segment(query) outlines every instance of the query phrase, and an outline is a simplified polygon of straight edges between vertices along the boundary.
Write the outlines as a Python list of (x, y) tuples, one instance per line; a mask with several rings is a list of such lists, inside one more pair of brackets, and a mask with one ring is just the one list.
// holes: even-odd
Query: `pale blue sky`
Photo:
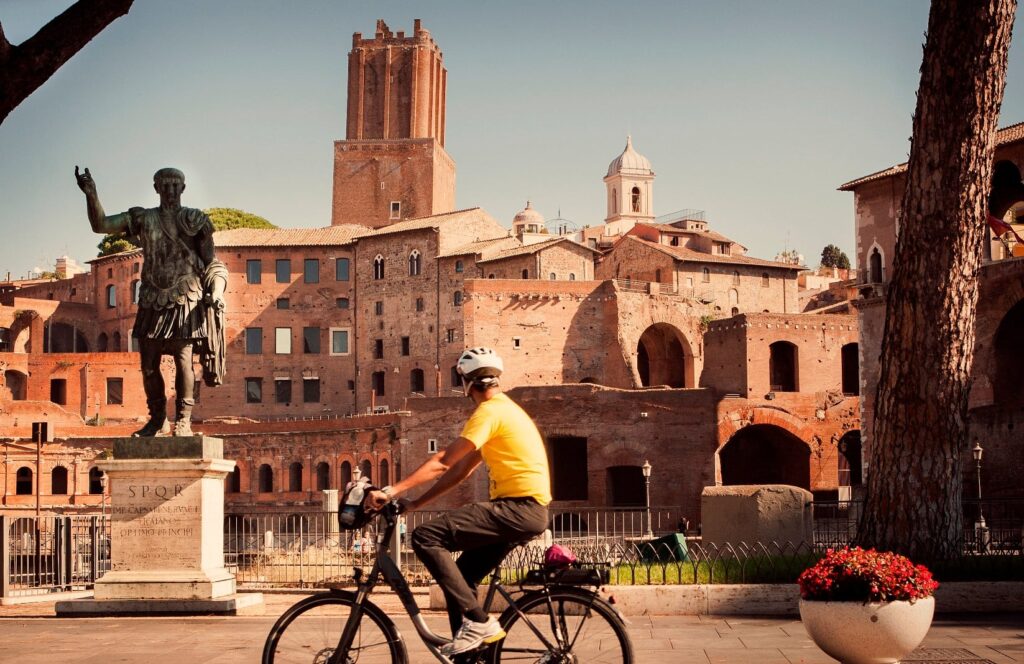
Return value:
[[(137, 0), (131, 12), (98, 36), (0, 125), (0, 272), (17, 277), (65, 252), (82, 261), (95, 256), (95, 243), (73, 175), (74, 165), (90, 166), (108, 213), (157, 202), (150, 175), (168, 164), (187, 172), (186, 206), (239, 206), (289, 228), (330, 224), (333, 140), (344, 138), (346, 61), (353, 31), (372, 34), (377, 17), (408, 33), (418, 17), (440, 43), (448, 72), (447, 149), (457, 164), (457, 207), (482, 206), (506, 225), (528, 198), (548, 219), (560, 214), (580, 225), (601, 223), (605, 213), (603, 175), (629, 133), (656, 170), (654, 202), (657, 215), (685, 208), (705, 209), (712, 227), (748, 246), (752, 255), (769, 258), (788, 245), (816, 263), (822, 246), (833, 241), (853, 257), (853, 195), (835, 191), (845, 181), (906, 159), (928, 4), (920, 0), (872, 2), (542, 2), (350, 2), (339, 0)], [(12, 44), (20, 42), (69, 5), (71, 0), (0, 0), (0, 19)], [(1002, 126), (1024, 119), (1021, 48), (1012, 48)]]

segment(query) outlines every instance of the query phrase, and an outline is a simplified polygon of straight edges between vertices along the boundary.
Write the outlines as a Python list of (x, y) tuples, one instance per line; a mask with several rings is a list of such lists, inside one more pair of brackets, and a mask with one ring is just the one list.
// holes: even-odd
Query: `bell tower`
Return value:
[(622, 153), (610, 163), (604, 180), (607, 192), (607, 215), (605, 221), (607, 225), (614, 227), (614, 232), (609, 229), (609, 234), (624, 233), (631, 229), (638, 221), (653, 221), (653, 182), (655, 175), (647, 158), (640, 154), (633, 148), (631, 137), (627, 136), (626, 145)]
[(332, 225), (351, 223), (380, 227), (405, 219), (447, 212), (455, 208), (455, 164), (444, 148), (445, 133), (446, 73), (439, 47), (416, 18), (412, 37), (401, 31), (393, 34), (383, 20), (378, 20), (374, 37), (364, 39), (361, 33), (355, 33), (348, 59), (348, 85), (346, 139), (335, 141)]

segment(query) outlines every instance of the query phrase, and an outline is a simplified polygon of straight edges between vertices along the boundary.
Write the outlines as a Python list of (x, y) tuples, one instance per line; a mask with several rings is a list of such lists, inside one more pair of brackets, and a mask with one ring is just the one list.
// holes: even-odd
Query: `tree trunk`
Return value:
[(44, 26), (33, 36), (18, 46), (12, 46), (6, 39), (0, 25), (0, 125), (13, 109), (44, 83), (69, 59), (112, 22), (128, 12), (134, 0), (80, 0)]
[(1004, 91), (1006, 63), (1017, 0), (933, 0), (924, 52), (907, 177), (884, 330), (874, 433), (869, 455), (867, 502), (858, 533), (861, 544), (901, 552), (927, 561), (959, 556), (963, 534), (961, 503), (961, 455), (969, 449), (966, 427), (967, 402), (974, 356), (977, 286), (998, 117)]

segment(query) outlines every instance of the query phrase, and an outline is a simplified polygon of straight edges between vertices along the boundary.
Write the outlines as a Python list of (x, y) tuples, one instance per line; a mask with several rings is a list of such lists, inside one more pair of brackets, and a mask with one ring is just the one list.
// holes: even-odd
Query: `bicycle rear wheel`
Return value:
[[(354, 604), (354, 595), (345, 590), (311, 596), (295, 604), (280, 617), (267, 636), (261, 664), (327, 664), (335, 650)], [(344, 660), (345, 664), (406, 664), (408, 660), (405, 645), (394, 623), (375, 605), (367, 601), (363, 605), (363, 613), (356, 634)]]
[(632, 664), (634, 660), (632, 645), (624, 625), (612, 607), (599, 597), (593, 597), (591, 593), (571, 588), (554, 588), (546, 595), (540, 592), (528, 595), (516, 603), (525, 618), (510, 608), (501, 616), (501, 624), (507, 633), (507, 637), (493, 646), (488, 659), (492, 664), (514, 662), (545, 662), (573, 664)]

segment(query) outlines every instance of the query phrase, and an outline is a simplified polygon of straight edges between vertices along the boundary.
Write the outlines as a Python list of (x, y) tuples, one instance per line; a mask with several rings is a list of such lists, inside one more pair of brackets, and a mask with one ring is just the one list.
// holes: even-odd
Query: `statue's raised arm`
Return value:
[(127, 229), (128, 214), (121, 214), (107, 217), (99, 200), (96, 185), (87, 166), (82, 173), (76, 164), (75, 173), (78, 186), (86, 196), (87, 212), (92, 229), (97, 233), (122, 233)]

